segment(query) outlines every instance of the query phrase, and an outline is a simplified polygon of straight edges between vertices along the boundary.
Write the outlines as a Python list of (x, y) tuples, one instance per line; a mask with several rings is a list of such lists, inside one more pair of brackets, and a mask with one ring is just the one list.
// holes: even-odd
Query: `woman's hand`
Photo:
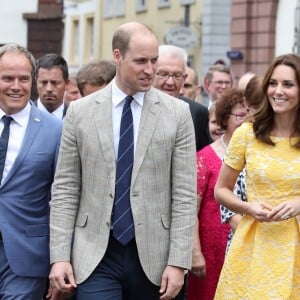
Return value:
[(269, 211), (269, 215), (270, 221), (281, 221), (286, 220), (292, 218), (296, 216), (300, 213), (300, 199), (295, 198), (295, 199), (290, 200), (285, 202), (283, 202), (274, 207), (270, 213)]

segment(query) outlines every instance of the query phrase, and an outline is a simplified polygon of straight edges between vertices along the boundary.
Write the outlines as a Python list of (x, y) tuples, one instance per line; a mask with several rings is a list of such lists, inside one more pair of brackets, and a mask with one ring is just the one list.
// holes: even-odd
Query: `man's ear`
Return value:
[[(209, 86), (210, 84), (206, 77), (205, 76), (203, 81), (204, 83), (204, 88), (207, 94), (209, 91)], [(200, 89), (201, 91), (201, 87), (200, 85)]]
[(120, 49), (114, 49), (113, 52), (113, 57), (115, 65), (118, 66), (120, 65), (121, 55), (120, 51), (118, 50)]
[(195, 88), (196, 96), (200, 95), (201, 91), (201, 85), (199, 84), (195, 86)]

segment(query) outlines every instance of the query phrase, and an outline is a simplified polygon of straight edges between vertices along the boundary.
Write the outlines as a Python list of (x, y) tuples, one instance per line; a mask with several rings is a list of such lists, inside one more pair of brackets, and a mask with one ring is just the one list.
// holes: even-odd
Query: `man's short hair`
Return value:
[(68, 66), (66, 60), (61, 56), (54, 53), (49, 53), (37, 59), (36, 64), (36, 77), (37, 79), (39, 69), (41, 68), (49, 70), (55, 67), (57, 67), (61, 69), (63, 78), (65, 82), (67, 82), (69, 77)]
[(108, 84), (115, 76), (116, 72), (116, 68), (114, 62), (111, 60), (107, 60), (103, 59), (103, 60), (91, 62), (85, 65), (78, 71), (77, 76), (77, 83), (80, 91), (83, 96), (83, 91), (85, 84), (88, 84), (97, 86), (101, 86), (105, 84)]

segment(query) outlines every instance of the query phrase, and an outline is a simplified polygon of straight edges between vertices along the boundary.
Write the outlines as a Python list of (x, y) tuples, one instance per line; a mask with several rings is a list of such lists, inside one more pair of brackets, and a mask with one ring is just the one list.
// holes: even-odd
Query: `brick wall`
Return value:
[(248, 71), (263, 75), (266, 69), (274, 57), (275, 41), (275, 28), (278, 0), (232, 0), (232, 4), (231, 41), (231, 48), (234, 50), (240, 50), (243, 54), (243, 60), (232, 60), (231, 64), (233, 71), (237, 78), (238, 78), (244, 73)]
[[(33, 54), (36, 59), (42, 56), (47, 53), (56, 53), (61, 55), (62, 53), (63, 30), (64, 26), (62, 21), (63, 17), (63, 0), (39, 0), (38, 5), (38, 13), (23, 14), (24, 19), (26, 19), (28, 24), (27, 41), (27, 47), (29, 51)], [(36, 85), (34, 81), (30, 98), (35, 99), (38, 97), (36, 89)]]

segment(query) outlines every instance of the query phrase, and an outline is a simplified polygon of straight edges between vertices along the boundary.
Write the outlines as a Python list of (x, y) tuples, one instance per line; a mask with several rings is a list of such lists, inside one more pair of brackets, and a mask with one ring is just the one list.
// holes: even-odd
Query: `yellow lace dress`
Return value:
[[(272, 223), (260, 222), (245, 214), (235, 233), (223, 266), (215, 296), (215, 300), (271, 300), (300, 299), (300, 230), (298, 217)], [(300, 150), (291, 147), (289, 138), (272, 138), (276, 146), (267, 145), (255, 139), (252, 129), (252, 124), (246, 122), (234, 132), (224, 163), (237, 170), (242, 170), (245, 163), (246, 169), (246, 175), (247, 197), (248, 201), (264, 201), (274, 206), (284, 201), (295, 198), (300, 201)], [(292, 142), (296, 141), (295, 137)]]

